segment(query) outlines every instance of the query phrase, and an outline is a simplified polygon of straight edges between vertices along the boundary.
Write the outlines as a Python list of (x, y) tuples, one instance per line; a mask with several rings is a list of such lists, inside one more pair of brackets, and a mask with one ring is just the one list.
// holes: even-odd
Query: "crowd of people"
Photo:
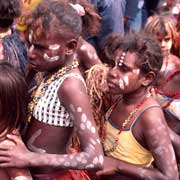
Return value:
[(0, 180), (128, 180), (178, 180), (180, 176), (180, 115), (179, 111), (180, 105), (180, 50), (179, 41), (180, 6), (178, 0), (155, 1), (143, 0), (114, 0), (109, 1), (97, 0), (8, 0), (0, 2), (0, 149)]

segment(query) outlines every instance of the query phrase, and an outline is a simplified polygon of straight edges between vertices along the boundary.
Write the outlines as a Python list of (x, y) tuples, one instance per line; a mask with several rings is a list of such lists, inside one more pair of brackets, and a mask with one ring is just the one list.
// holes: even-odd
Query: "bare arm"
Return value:
[(60, 87), (58, 94), (61, 101), (64, 106), (69, 112), (74, 123), (74, 126), (77, 130), (78, 136), (80, 141), (82, 152), (78, 153), (61, 155), (59, 154), (36, 153), (28, 151), (24, 144), (16, 137), (12, 135), (8, 136), (15, 141), (17, 145), (15, 148), (5, 147), (0, 146), (0, 155), (4, 155), (4, 157), (0, 157), (0, 163), (1, 161), (0, 167), (12, 167), (15, 163), (17, 167), (38, 166), (49, 166), (57, 168), (84, 169), (102, 169), (104, 157), (103, 159), (103, 153), (99, 137), (96, 128), (95, 123), (93, 119), (88, 97), (86, 93), (86, 90), (83, 83), (79, 79), (75, 78), (69, 77), (63, 83)]
[(113, 160), (108, 159), (108, 161), (105, 158), (105, 162), (109, 162), (113, 163), (115, 167), (116, 168), (112, 169), (112, 164), (110, 169), (105, 172), (105, 169), (97, 174), (100, 174), (98, 175), (104, 174), (108, 174), (111, 172), (109, 171), (120, 172), (118, 173), (124, 175), (127, 177), (136, 178), (144, 180), (178, 180), (178, 173), (176, 161), (175, 156), (169, 135), (167, 125), (164, 119), (163, 114), (160, 109), (154, 109), (153, 112), (153, 117), (152, 115), (152, 111), (150, 114), (150, 111), (145, 113), (144, 114), (141, 120), (141, 124), (143, 131), (144, 138), (149, 148), (152, 153), (156, 167), (157, 168), (150, 168), (142, 167), (121, 161), (120, 160), (112, 159)]
[[(10, 178), (16, 180), (23, 180), (21, 179), (26, 180), (32, 180), (32, 178), (29, 170), (24, 168), (17, 168), (13, 167), (15, 168), (7, 168), (5, 169)], [(2, 145), (4, 145), (13, 146), (11, 147), (15, 146), (14, 142), (9, 140), (5, 140), (0, 143)]]

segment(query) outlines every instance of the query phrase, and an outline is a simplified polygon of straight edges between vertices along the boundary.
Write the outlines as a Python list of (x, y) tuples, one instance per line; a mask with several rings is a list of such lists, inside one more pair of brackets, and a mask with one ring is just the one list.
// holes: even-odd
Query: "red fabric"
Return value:
[(90, 179), (87, 172), (82, 170), (61, 170), (61, 171), (49, 174), (39, 174), (33, 175), (33, 180), (90, 180)]

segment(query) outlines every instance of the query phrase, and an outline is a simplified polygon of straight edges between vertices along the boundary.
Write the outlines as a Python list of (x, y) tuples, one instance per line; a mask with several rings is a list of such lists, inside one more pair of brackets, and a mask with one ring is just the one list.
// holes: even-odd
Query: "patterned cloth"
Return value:
[(25, 76), (27, 69), (28, 63), (27, 54), (27, 50), (24, 43), (21, 41), (17, 30), (13, 30), (12, 28), (12, 34), (7, 36), (3, 38), (2, 42), (3, 48), (4, 59), (6, 60), (16, 68), (21, 74)]
[[(50, 84), (46, 90), (45, 93), (39, 100), (36, 107), (34, 108), (33, 115), (37, 120), (45, 123), (46, 124), (57, 126), (69, 127), (73, 127), (73, 122), (70, 116), (70, 115), (65, 108), (61, 103), (58, 97), (58, 90), (60, 86), (64, 81), (67, 77), (72, 77), (80, 79), (83, 83), (86, 88), (86, 85), (82, 76), (76, 73), (69, 73), (71, 74), (66, 74), (60, 78), (58, 79), (57, 79)], [(43, 85), (43, 82), (42, 82), (36, 92), (37, 94), (40, 93), (39, 91)]]

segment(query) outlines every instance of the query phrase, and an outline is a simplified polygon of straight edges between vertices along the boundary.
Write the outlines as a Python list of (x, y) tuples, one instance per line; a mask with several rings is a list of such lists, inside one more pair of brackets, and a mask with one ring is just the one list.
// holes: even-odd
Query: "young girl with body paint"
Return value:
[[(82, 24), (81, 18), (69, 4), (54, 0), (43, 0), (32, 14), (32, 18), (27, 28), (27, 40), (30, 46), (29, 53), (30, 64), (35, 71), (44, 71), (45, 75), (43, 80), (37, 89), (33, 94), (32, 100), (29, 105), (30, 121), (29, 127), (25, 139), (26, 144), (29, 150), (27, 149), (17, 136), (9, 136), (10, 139), (14, 137), (16, 145), (13, 149), (8, 146), (0, 147), (5, 149), (7, 155), (0, 166), (5, 167), (9, 166), (24, 167), (30, 166), (32, 175), (34, 180), (75, 179), (79, 179), (83, 178), (77, 172), (73, 174), (71, 169), (80, 169), (95, 170), (102, 169), (103, 163), (103, 152), (91, 111), (88, 96), (86, 92), (86, 86), (82, 76), (78, 68), (79, 64), (74, 55), (77, 49), (78, 41), (81, 34)], [(80, 142), (82, 151), (74, 154), (68, 154), (69, 141), (72, 135), (73, 129), (76, 129)], [(86, 175), (85, 179), (89, 179)]]
[(163, 108), (165, 113), (167, 122), (170, 127), (177, 133), (180, 134), (180, 113), (179, 109), (180, 105), (180, 85), (179, 87), (180, 81), (180, 59), (177, 57), (171, 54), (171, 48), (174, 41), (176, 37), (176, 30), (175, 25), (172, 20), (168, 17), (164, 16), (154, 16), (150, 17), (146, 24), (145, 29), (145, 30), (148, 34), (152, 34), (159, 43), (163, 54), (163, 64), (160, 72), (160, 76), (157, 83), (158, 88), (157, 91), (157, 97), (159, 102)]
[(146, 34), (131, 34), (123, 38), (119, 36), (119, 40), (112, 42), (111, 46), (110, 55), (114, 61), (114, 65), (107, 75), (107, 83), (110, 94), (118, 97), (115, 102), (106, 114), (106, 120), (102, 139), (105, 155), (104, 169), (96, 174), (101, 175), (102, 179), (119, 179), (128, 180), (132, 179), (157, 180), (161, 179), (178, 180), (178, 173), (175, 155), (171, 141), (171, 139), (167, 124), (165, 120), (163, 112), (160, 106), (151, 93), (150, 89), (155, 80), (162, 65), (163, 57), (162, 57), (160, 48), (155, 40)]
[[(0, 119), (0, 142), (1, 146), (9, 145), (13, 147), (15, 147), (16, 144), (6, 138), (6, 135), (15, 131), (18, 129), (21, 131), (23, 129), (26, 122), (26, 110), (27, 90), (27, 86), (24, 79), (17, 71), (13, 66), (6, 62), (1, 62), (0, 65)], [(0, 168), (0, 179), (3, 180), (32, 180), (29, 170), (25, 169), (7, 168), (4, 169)]]

